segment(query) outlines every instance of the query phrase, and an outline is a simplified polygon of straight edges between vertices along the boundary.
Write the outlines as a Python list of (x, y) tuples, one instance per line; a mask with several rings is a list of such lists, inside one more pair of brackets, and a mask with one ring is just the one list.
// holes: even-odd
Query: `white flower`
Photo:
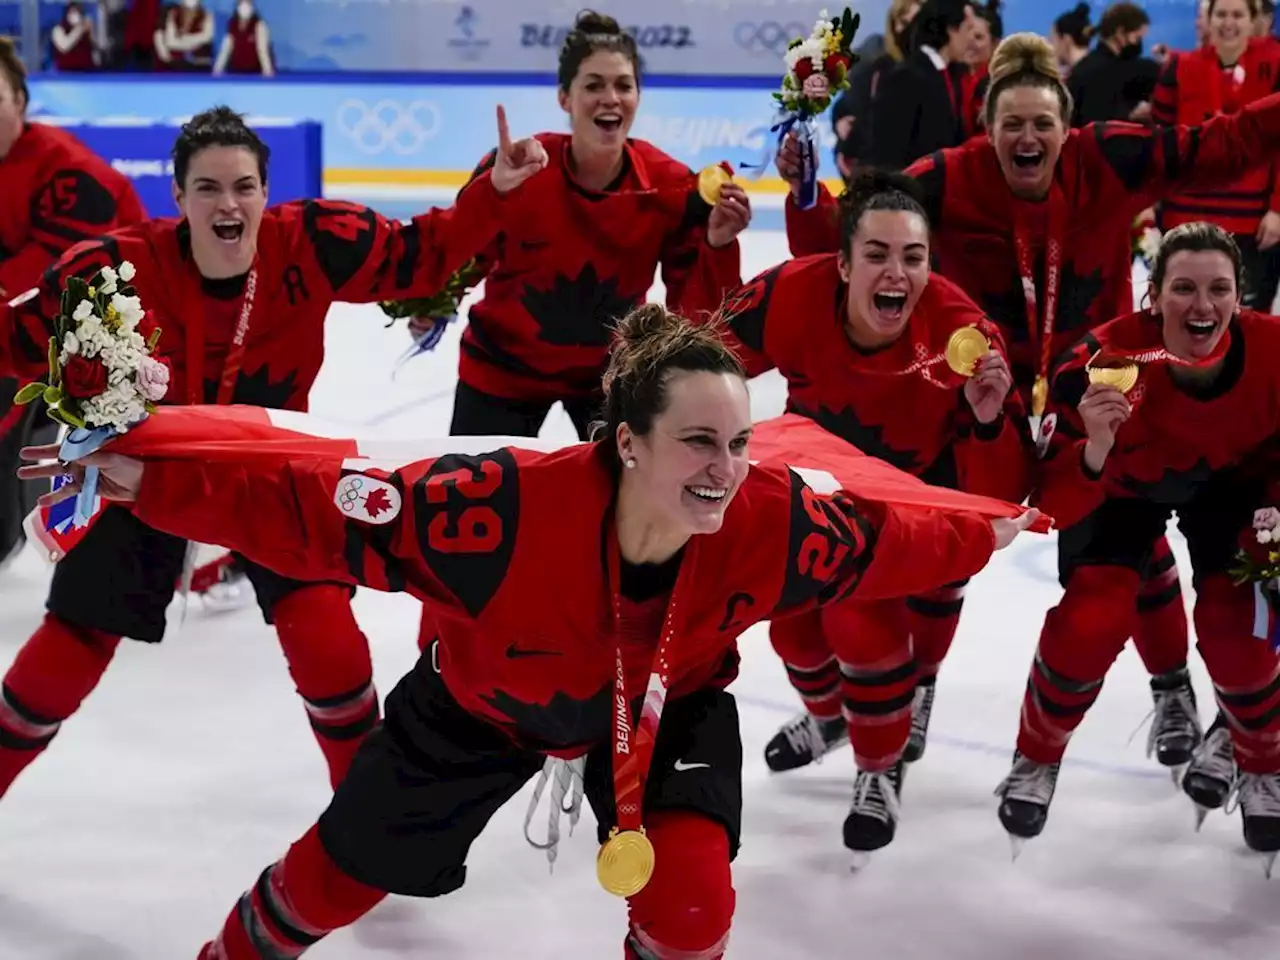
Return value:
[(120, 279), (127, 283), (132, 281), (136, 273), (134, 265), (129, 261), (125, 261), (120, 264), (118, 274)]
[(1256, 532), (1256, 539), (1259, 544), (1267, 544), (1273, 542), (1275, 535), (1273, 531), (1268, 529), (1261, 529)]
[(104, 295), (109, 295), (115, 292), (117, 288), (117, 273), (109, 266), (104, 266), (100, 272), (101, 282), (97, 290)]
[(81, 300), (74, 310), (72, 317), (77, 323), (82, 322), (94, 315), (95, 306), (93, 302), (89, 300)]
[(68, 356), (73, 356), (78, 354), (80, 350), (80, 343), (74, 332), (68, 331), (64, 337), (63, 346), (64, 353)]
[(111, 298), (110, 305), (116, 312), (124, 329), (131, 332), (143, 318), (143, 311), (140, 299), (136, 296), (125, 296), (116, 292)]

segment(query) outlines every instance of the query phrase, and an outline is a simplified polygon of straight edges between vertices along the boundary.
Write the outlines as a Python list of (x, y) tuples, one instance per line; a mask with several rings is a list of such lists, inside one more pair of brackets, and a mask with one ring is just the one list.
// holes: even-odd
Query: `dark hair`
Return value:
[(694, 324), (654, 302), (635, 308), (616, 324), (609, 362), (603, 378), (603, 421), (594, 425), (593, 438), (608, 449), (611, 461), (618, 462), (616, 439), (618, 427), (625, 422), (636, 436), (647, 436), (652, 429), (654, 420), (664, 412), (669, 402), (667, 388), (671, 375), (678, 371), (724, 373), (746, 378), (745, 367), (720, 336), (720, 320)]
[(1098, 27), (1098, 34), (1104, 39), (1110, 39), (1120, 32), (1136, 31), (1150, 23), (1149, 16), (1143, 8), (1131, 2), (1118, 2), (1107, 8), (1101, 16)]
[(1090, 22), (1090, 7), (1088, 3), (1081, 2), (1070, 11), (1059, 16), (1053, 23), (1053, 29), (1060, 36), (1067, 37), (1078, 47), (1084, 48), (1088, 47), (1095, 31)]
[(631, 61), (638, 86), (641, 73), (641, 63), (635, 39), (623, 31), (614, 18), (591, 10), (584, 10), (578, 14), (573, 27), (564, 40), (559, 57), (558, 80), (560, 89), (567, 92), (576, 77), (583, 62), (593, 54), (603, 51), (621, 53)]
[[(1256, 19), (1259, 15), (1261, 11), (1258, 0), (1245, 0), (1245, 4), (1251, 19)], [(1217, 4), (1217, 0), (1209, 0), (1206, 11), (1206, 18), (1211, 17)]]
[(839, 201), (841, 250), (847, 253), (864, 214), (873, 211), (900, 211), (918, 214), (929, 227), (929, 218), (925, 210), (923, 192), (917, 181), (904, 173), (864, 169), (851, 181)]
[(975, 14), (988, 23), (993, 39), (1000, 41), (1004, 35), (1003, 19), (1000, 13), (1001, 0), (990, 0), (985, 4), (974, 4)]
[(976, 10), (976, 3), (969, 0), (926, 0), (913, 19), (909, 47), (911, 53), (926, 45), (940, 51), (950, 40), (949, 31), (960, 28), (967, 18), (966, 7), (972, 7)]
[(1233, 236), (1217, 225), (1201, 221), (1183, 224), (1170, 230), (1162, 238), (1151, 268), (1151, 281), (1156, 292), (1161, 289), (1167, 272), (1169, 260), (1178, 252), (1220, 252), (1228, 257), (1233, 265), (1237, 290), (1243, 289), (1245, 279), (1241, 253)]
[(218, 106), (194, 116), (184, 124), (172, 150), (175, 180), (180, 188), (184, 188), (190, 162), (194, 155), (206, 148), (217, 146), (246, 148), (256, 156), (260, 180), (266, 185), (270, 149), (245, 122), (243, 117), (226, 106)]
[(1034, 33), (1020, 32), (1003, 39), (994, 52), (988, 68), (989, 84), (984, 107), (984, 120), (988, 130), (994, 130), (996, 109), (1000, 95), (1006, 90), (1024, 87), (1036, 87), (1050, 90), (1055, 93), (1060, 105), (1063, 124), (1069, 123), (1073, 110), (1072, 98), (1062, 78), (1056, 55), (1049, 41)]
[(21, 97), (24, 109), (29, 105), (30, 99), (26, 79), (27, 74), (25, 66), (18, 54), (14, 41), (8, 37), (0, 37), (0, 76), (6, 80), (17, 95)]

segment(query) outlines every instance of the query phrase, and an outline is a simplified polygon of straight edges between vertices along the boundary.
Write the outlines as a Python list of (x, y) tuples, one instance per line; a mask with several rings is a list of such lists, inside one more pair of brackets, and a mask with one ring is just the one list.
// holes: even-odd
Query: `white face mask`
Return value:
[(67, 12), (66, 20), (69, 26), (74, 27), (80, 23), (82, 19), (82, 14), (77, 10), (74, 9)]
[(253, 14), (253, 4), (245, 2), (238, 5), (236, 9), (239, 17), (246, 20), (250, 18)]
[(187, 9), (195, 9), (199, 4), (200, 0), (182, 0), (182, 6)]

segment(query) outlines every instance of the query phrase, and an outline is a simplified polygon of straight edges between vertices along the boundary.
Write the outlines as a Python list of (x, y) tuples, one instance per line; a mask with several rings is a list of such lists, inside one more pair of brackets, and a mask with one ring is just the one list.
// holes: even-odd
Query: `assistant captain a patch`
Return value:
[(353, 474), (341, 478), (334, 496), (334, 502), (347, 518), (371, 524), (379, 525), (389, 523), (398, 516), (402, 507), (401, 493), (389, 483), (363, 474)]

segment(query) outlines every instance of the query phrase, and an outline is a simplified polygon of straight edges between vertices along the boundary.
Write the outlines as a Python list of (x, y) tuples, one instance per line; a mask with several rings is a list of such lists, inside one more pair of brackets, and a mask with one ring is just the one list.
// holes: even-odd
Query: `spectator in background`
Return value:
[(837, 165), (847, 180), (854, 175), (858, 158), (865, 149), (870, 108), (881, 81), (890, 70), (904, 59), (909, 43), (909, 33), (912, 22), (921, 6), (921, 0), (892, 0), (885, 18), (885, 33), (871, 36), (858, 50), (859, 61), (854, 65), (849, 77), (850, 86), (833, 106), (832, 121), (837, 140), (836, 155)]
[(86, 16), (83, 3), (70, 1), (65, 7), (61, 21), (53, 26), (50, 36), (52, 61), (55, 69), (60, 72), (94, 71), (98, 66), (98, 61), (93, 23), (90, 17)]
[(1070, 11), (1060, 15), (1053, 23), (1049, 37), (1054, 47), (1064, 79), (1068, 79), (1073, 68), (1088, 54), (1090, 43), (1094, 34), (1094, 28), (1090, 22), (1090, 7), (1088, 3), (1082, 2)]
[(1142, 57), (1143, 43), (1151, 22), (1145, 10), (1133, 3), (1118, 2), (1105, 9), (1098, 26), (1099, 41), (1092, 51), (1078, 62), (1066, 82), (1075, 104), (1072, 126), (1081, 127), (1088, 123), (1122, 120), (1144, 122), (1150, 117), (1150, 101), (1161, 66), (1153, 60)]
[(252, 0), (240, 0), (230, 21), (213, 68), (215, 76), (225, 73), (275, 76), (275, 71), (269, 29), (265, 21), (257, 12)]
[(888, 170), (901, 170), (917, 159), (963, 142), (963, 77), (975, 16), (974, 6), (965, 0), (926, 0), (912, 21), (910, 53), (885, 75), (871, 104), (869, 136), (865, 159), (873, 165)]
[(1209, 0), (1199, 0), (1197, 7), (1197, 15), (1195, 24), (1198, 48), (1205, 48), (1209, 43), (1208, 14)]
[(161, 9), (161, 0), (133, 0), (126, 14), (120, 63), (121, 68), (144, 71), (153, 69), (157, 59), (155, 40), (159, 33), (162, 24)]
[(1269, 38), (1274, 40), (1274, 26), (1276, 5), (1274, 0), (1260, 0), (1258, 14), (1254, 21), (1255, 36), (1262, 38)]
[(1003, 22), (1000, 12), (1000, 0), (990, 0), (985, 4), (975, 4), (974, 9), (976, 14), (968, 50), (965, 59), (969, 70), (961, 76), (963, 132), (966, 138), (980, 132), (983, 126), (983, 107), (988, 81), (988, 66), (996, 46), (1004, 37)]
[(154, 44), (158, 69), (197, 72), (211, 71), (213, 59), (214, 18), (199, 0), (181, 0), (180, 5), (167, 7), (162, 16), (162, 27), (155, 33)]

